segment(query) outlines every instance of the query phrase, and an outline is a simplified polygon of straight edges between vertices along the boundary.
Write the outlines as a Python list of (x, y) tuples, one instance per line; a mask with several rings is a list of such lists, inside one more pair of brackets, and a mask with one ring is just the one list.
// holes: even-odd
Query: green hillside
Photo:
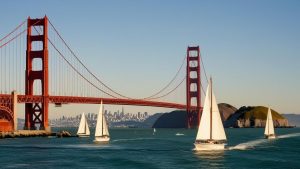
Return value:
[[(252, 119), (250, 118), (259, 119), (266, 120), (267, 116), (268, 108), (263, 106), (258, 106), (254, 107), (250, 107), (252, 108), (248, 111), (244, 113), (243, 117), (246, 119)], [(286, 119), (282, 116), (277, 112), (271, 109), (273, 120), (282, 119)]]

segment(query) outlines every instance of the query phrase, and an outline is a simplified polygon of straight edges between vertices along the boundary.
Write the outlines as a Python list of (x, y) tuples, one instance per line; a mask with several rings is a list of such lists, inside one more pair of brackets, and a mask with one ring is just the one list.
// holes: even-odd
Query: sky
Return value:
[[(300, 99), (299, 91), (300, 81), (300, 32), (300, 1), (294, 0), (245, 0), (213, 1), (203, 0), (150, 0), (117, 0), (103, 1), (99, 0), (79, 1), (63, 1), (59, 0), (43, 1), (34, 0), (22, 1), (13, 0), (1, 2), (0, 14), (0, 38), (5, 35), (29, 16), (33, 18), (39, 18), (47, 15), (51, 21), (85, 64), (107, 84), (114, 89), (132, 97), (141, 97), (149, 95), (163, 87), (176, 72), (186, 54), (186, 46), (199, 45), (201, 49), (201, 54), (207, 74), (213, 76), (215, 93), (218, 101), (228, 103), (238, 108), (242, 106), (256, 106), (260, 105), (269, 106), (281, 113), (300, 113), (299, 103)], [(50, 107), (54, 113), (49, 117), (78, 114), (82, 111), (97, 112), (97, 105), (68, 105), (61, 108)], [(164, 112), (170, 110), (160, 108), (125, 106), (125, 110), (136, 112)], [(122, 108), (119, 106), (108, 106), (112, 112)]]

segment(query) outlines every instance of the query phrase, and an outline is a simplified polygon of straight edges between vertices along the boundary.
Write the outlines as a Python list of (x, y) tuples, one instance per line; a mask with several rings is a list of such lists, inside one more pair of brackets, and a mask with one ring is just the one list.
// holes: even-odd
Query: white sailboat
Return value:
[(271, 109), (269, 107), (268, 111), (266, 123), (265, 128), (265, 133), (264, 131), (265, 138), (270, 139), (275, 139), (276, 137), (275, 135), (273, 122), (272, 117)]
[(88, 137), (90, 136), (90, 132), (89, 127), (87, 121), (87, 120), (84, 113), (82, 113), (80, 122), (79, 127), (77, 132), (77, 136), (80, 137)]
[(195, 146), (195, 150), (224, 150), (226, 141), (227, 140), (220, 114), (217, 104), (215, 96), (212, 89), (212, 79), (210, 79), (210, 83), (207, 88), (203, 111), (202, 114), (200, 123), (198, 129), (196, 140), (194, 144)]
[(98, 114), (96, 127), (95, 132), (95, 138), (94, 142), (108, 142), (110, 139), (108, 128), (105, 117), (103, 112), (103, 108), (102, 101), (101, 101), (99, 113)]
[(155, 135), (156, 131), (155, 127), (154, 129), (153, 127), (153, 135)]

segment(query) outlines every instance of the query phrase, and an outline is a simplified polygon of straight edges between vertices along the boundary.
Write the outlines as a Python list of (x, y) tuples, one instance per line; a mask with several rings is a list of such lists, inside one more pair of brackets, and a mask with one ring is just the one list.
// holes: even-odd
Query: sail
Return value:
[(266, 123), (265, 130), (264, 134), (267, 135), (275, 134), (274, 131), (274, 127), (272, 117), (271, 109), (269, 107), (268, 111)]
[(87, 121), (84, 113), (82, 113), (80, 122), (79, 127), (77, 133), (78, 134), (84, 134), (89, 135), (90, 133)]
[[(211, 138), (211, 139), (216, 140), (226, 140), (226, 137), (224, 129), (219, 110), (217, 104), (215, 96), (211, 90), (211, 84), (209, 84), (206, 91), (206, 95), (204, 103), (204, 106), (198, 130), (196, 140), (207, 140)], [(211, 121), (210, 111), (211, 105), (212, 107), (212, 119)], [(211, 127), (210, 122), (212, 122), (212, 129), (209, 127)], [(210, 136), (211, 134), (211, 129), (212, 131), (212, 137)], [(211, 98), (211, 94), (209, 93), (212, 93), (212, 100)]]
[(85, 133), (86, 135), (90, 135), (90, 132), (87, 120), (85, 117)]
[(210, 139), (210, 96), (209, 94), (210, 88), (209, 84), (206, 91), (206, 96), (205, 98), (204, 105), (200, 122), (198, 129), (196, 140), (205, 140)]
[(103, 113), (103, 135), (105, 135), (109, 136), (108, 126), (107, 125), (106, 119)]
[(212, 92), (212, 123), (213, 128), (212, 131), (212, 139), (215, 140), (226, 140), (226, 137), (223, 124), (221, 118), (220, 114), (216, 100), (214, 93)]
[(103, 121), (103, 114), (102, 116), (103, 112), (102, 113), (103, 109), (102, 102), (101, 100), (100, 108), (98, 114), (96, 126), (95, 131), (95, 136), (103, 136), (103, 131), (102, 133), (103, 129), (103, 123), (102, 125)]

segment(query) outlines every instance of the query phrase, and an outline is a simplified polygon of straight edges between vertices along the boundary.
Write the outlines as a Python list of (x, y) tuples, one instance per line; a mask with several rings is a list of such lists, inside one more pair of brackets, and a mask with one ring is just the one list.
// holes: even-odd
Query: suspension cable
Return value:
[(133, 99), (129, 97), (123, 95), (118, 92), (115, 91), (108, 86), (103, 82), (95, 75), (87, 68), (75, 53), (69, 46), (66, 42), (62, 37), (54, 26), (48, 18), (48, 20), (51, 26), (57, 34), (62, 41), (64, 43), (71, 53), (76, 59), (90, 74), (100, 83), (114, 93), (120, 96), (128, 99)]
[(177, 77), (179, 74), (179, 73), (183, 66), (187, 57), (185, 56), (180, 67), (175, 75), (169, 83), (164, 87), (156, 93), (148, 97), (142, 98), (145, 99), (150, 99), (154, 97), (155, 96), (156, 96), (161, 93), (171, 85), (172, 82), (173, 84), (173, 82)]
[[(95, 88), (108, 95), (114, 98), (118, 98), (102, 90), (97, 86), (94, 84), (83, 75), (68, 61), (65, 57), (57, 48), (52, 42), (49, 38), (47, 38), (50, 43), (52, 46), (59, 54), (66, 62), (72, 69), (84, 79), (90, 84), (95, 87)], [(34, 27), (34, 28), (38, 33), (40, 36), (40, 32)]]
[(175, 88), (171, 90), (167, 93), (163, 95), (156, 97), (148, 99), (148, 100), (152, 100), (164, 97), (170, 94), (178, 88), (183, 82), (186, 78), (185, 76), (181, 81)]
[(13, 33), (24, 24), (26, 23), (26, 20), (25, 20), (20, 24), (13, 30), (1, 39), (0, 38), (0, 42), (7, 38), (9, 36)]

